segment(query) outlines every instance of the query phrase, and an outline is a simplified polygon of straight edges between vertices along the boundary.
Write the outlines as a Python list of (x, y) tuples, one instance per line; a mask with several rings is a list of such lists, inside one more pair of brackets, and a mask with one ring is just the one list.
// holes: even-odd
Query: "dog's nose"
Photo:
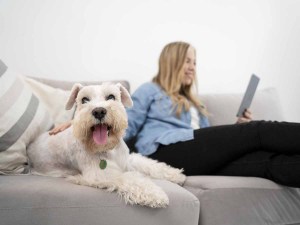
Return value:
[(107, 111), (106, 109), (102, 107), (97, 107), (99, 108), (95, 108), (92, 112), (92, 114), (95, 118), (100, 120), (104, 118), (107, 112)]

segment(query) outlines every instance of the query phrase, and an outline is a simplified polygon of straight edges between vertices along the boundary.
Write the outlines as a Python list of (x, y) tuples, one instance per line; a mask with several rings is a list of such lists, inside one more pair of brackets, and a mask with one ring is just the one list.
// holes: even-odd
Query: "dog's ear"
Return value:
[(81, 84), (77, 83), (75, 84), (74, 84), (71, 90), (71, 93), (65, 107), (66, 110), (70, 110), (73, 106), (76, 100), (78, 93), (83, 86)]
[(120, 83), (115, 84), (119, 87), (121, 94), (121, 100), (122, 104), (126, 107), (132, 107), (133, 105), (133, 103), (130, 95), (126, 88)]

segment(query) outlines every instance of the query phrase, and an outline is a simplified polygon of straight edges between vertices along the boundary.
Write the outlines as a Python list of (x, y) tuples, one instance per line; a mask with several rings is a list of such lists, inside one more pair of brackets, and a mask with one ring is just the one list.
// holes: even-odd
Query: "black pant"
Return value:
[(195, 130), (193, 140), (167, 145), (161, 145), (156, 152), (148, 157), (161, 161), (178, 168), (183, 168), (186, 175), (219, 175), (242, 176), (251, 176), (267, 178), (281, 184), (289, 186), (300, 187), (300, 124), (296, 123), (278, 122), (255, 121), (241, 124), (218, 126)]

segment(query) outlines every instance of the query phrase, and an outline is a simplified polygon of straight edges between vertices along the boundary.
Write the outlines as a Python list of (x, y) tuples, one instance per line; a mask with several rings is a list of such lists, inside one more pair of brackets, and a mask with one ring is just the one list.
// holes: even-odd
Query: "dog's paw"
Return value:
[(163, 178), (174, 183), (181, 185), (183, 185), (186, 179), (186, 176), (182, 173), (183, 171), (183, 169), (180, 169), (174, 168), (170, 166), (166, 165), (162, 171), (163, 171)]
[(169, 199), (167, 195), (164, 191), (161, 190), (160, 192), (152, 193), (145, 195), (146, 201), (144, 201), (146, 206), (148, 206), (152, 208), (166, 208), (169, 204)]
[(120, 187), (118, 191), (121, 196), (122, 196), (126, 203), (131, 204), (137, 204), (154, 208), (164, 208), (168, 206), (169, 204), (169, 199), (167, 195), (162, 189), (162, 188), (153, 183), (151, 180), (142, 178), (140, 179), (135, 179), (134, 178), (130, 180), (126, 180)]
[(169, 204), (169, 199), (165, 192), (162, 190), (157, 190), (159, 189), (153, 190), (150, 191), (150, 190), (142, 189), (144, 190), (140, 190), (136, 193), (128, 193), (127, 197), (125, 194), (124, 198), (127, 203), (133, 204), (137, 204), (150, 207), (153, 208), (166, 208)]
[(183, 185), (186, 179), (186, 177), (182, 172), (182, 170), (174, 169), (176, 170), (172, 172), (168, 178), (168, 180), (174, 183), (181, 185)]

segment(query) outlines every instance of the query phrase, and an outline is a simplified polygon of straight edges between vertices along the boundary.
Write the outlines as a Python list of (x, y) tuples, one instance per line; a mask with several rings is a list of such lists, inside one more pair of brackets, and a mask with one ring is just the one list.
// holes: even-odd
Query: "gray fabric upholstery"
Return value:
[[(195, 194), (200, 201), (200, 212), (199, 225), (257, 225), (274, 224), (279, 225), (296, 224), (300, 224), (300, 189), (284, 187), (279, 189), (278, 188), (272, 189), (267, 183), (267, 188), (261, 187), (236, 187), (229, 188), (225, 186), (224, 188), (221, 187), (209, 189), (205, 189), (189, 186), (185, 188)], [(213, 178), (218, 179), (218, 176)]]
[[(95, 85), (100, 84), (105, 81), (101, 80), (97, 81), (62, 81), (43, 78), (35, 77), (28, 76), (31, 78), (40, 82), (48, 85), (54, 87), (59, 88), (63, 90), (71, 90), (72, 87), (74, 83), (79, 83), (83, 85)], [(117, 83), (121, 83), (130, 93), (130, 86), (128, 81), (124, 80), (115, 80), (112, 82)]]
[(27, 175), (21, 176), (0, 176), (0, 225), (43, 225), (47, 224), (60, 225), (94, 225), (98, 224), (109, 225), (129, 224), (158, 225), (168, 224), (177, 225), (188, 224), (193, 225), (198, 224), (199, 212), (200, 207), (198, 199), (191, 193), (178, 185), (166, 181), (156, 180), (154, 181), (165, 190), (170, 199), (170, 203), (169, 207), (162, 209), (155, 209), (146, 207), (126, 205), (123, 200), (114, 193), (108, 193), (103, 190), (89, 187), (72, 184), (61, 178), (55, 178)]
[(200, 188), (204, 190), (210, 189), (227, 188), (250, 188), (277, 189), (281, 189), (284, 187), (282, 186), (277, 184), (272, 181), (263, 178), (251, 177), (242, 177), (220, 176), (189, 176), (186, 180), (184, 186), (187, 187), (193, 187)]
[[(210, 114), (209, 120), (212, 125), (220, 125), (231, 124), (235, 123), (237, 119), (236, 116), (239, 107), (244, 93), (222, 93), (220, 94), (209, 94), (201, 95), (200, 97), (205, 104)], [(279, 96), (275, 88), (270, 87), (265, 89), (260, 89), (256, 91), (254, 98), (250, 107), (250, 109), (253, 113), (253, 119), (258, 120), (270, 120), (283, 121), (284, 117), (280, 102), (279, 101)]]

